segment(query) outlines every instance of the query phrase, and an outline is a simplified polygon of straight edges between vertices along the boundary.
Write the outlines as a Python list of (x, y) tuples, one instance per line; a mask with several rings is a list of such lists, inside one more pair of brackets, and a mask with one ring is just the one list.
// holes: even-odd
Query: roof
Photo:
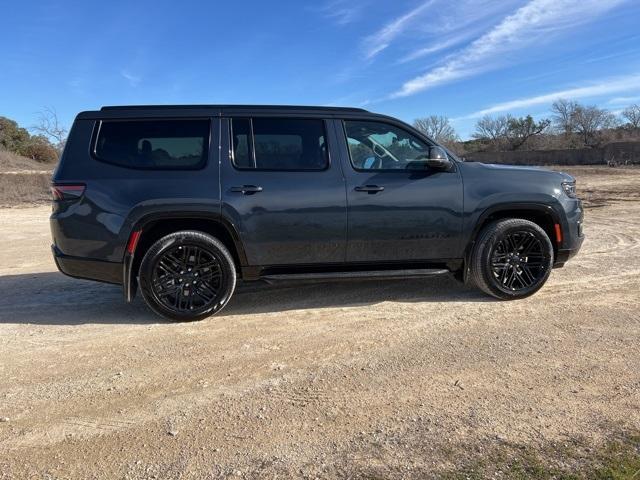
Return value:
[(128, 118), (161, 118), (169, 116), (176, 118), (186, 118), (244, 115), (251, 116), (255, 115), (272, 116), (300, 116), (332, 118), (361, 117), (374, 118), (383, 118), (384, 116), (359, 108), (323, 106), (271, 105), (214, 105), (141, 105), (119, 106), (103, 106), (100, 110), (80, 112), (77, 117), (78, 119), (99, 120), (104, 120)]
[(361, 108), (325, 106), (311, 106), (289, 105), (249, 105), (237, 104), (233, 105), (207, 104), (201, 105), (140, 105), (118, 106), (103, 106), (100, 111), (137, 110), (200, 110), (204, 109), (221, 110), (259, 110), (274, 111), (278, 110), (295, 111), (324, 111), (347, 112), (353, 112), (362, 113), (367, 111)]

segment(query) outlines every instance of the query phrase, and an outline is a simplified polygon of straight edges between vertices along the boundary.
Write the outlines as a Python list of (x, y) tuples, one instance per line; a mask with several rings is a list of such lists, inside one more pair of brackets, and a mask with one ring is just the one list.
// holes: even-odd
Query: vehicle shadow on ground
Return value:
[[(281, 312), (296, 310), (374, 305), (383, 302), (483, 302), (492, 300), (474, 289), (459, 283), (449, 276), (430, 278), (410, 279), (365, 279), (315, 283), (280, 283), (271, 285), (261, 282), (239, 284), (230, 303), (216, 318), (228, 316)], [(124, 304), (121, 286), (73, 279), (56, 272), (40, 272), (18, 275), (7, 275), (0, 277), (0, 324), (18, 323), (48, 325), (113, 324), (147, 324), (164, 322), (145, 306), (140, 296), (131, 304)]]

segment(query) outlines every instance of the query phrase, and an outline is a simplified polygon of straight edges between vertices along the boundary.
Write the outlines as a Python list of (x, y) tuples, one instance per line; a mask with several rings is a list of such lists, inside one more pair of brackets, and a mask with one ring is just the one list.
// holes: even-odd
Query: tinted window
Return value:
[(430, 147), (424, 142), (405, 130), (392, 125), (380, 122), (360, 121), (345, 121), (345, 126), (351, 161), (354, 168), (358, 170), (392, 170), (423, 169), (427, 167), (425, 161), (428, 157)]
[(146, 120), (142, 121), (102, 121), (100, 126), (95, 148), (95, 154), (98, 159), (127, 167), (155, 169), (189, 169), (201, 167), (205, 162), (208, 150), (209, 136), (209, 120)]
[(233, 119), (232, 126), (233, 159), (236, 167), (241, 168), (252, 168), (268, 170), (324, 170), (328, 165), (324, 125), (323, 120), (307, 119), (255, 118), (253, 119)]
[(240, 168), (251, 168), (255, 167), (252, 151), (251, 138), (251, 121), (248, 119), (234, 119), (232, 123), (232, 139), (235, 165)]

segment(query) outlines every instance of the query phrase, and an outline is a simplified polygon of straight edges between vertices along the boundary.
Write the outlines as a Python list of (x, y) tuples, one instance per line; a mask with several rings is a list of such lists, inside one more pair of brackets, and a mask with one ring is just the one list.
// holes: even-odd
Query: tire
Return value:
[(155, 242), (144, 255), (139, 272), (139, 281), (141, 292), (147, 304), (156, 314), (173, 321), (197, 321), (217, 313), (229, 302), (236, 285), (236, 271), (232, 257), (226, 247), (218, 240), (210, 235), (197, 231), (180, 231), (168, 235)]
[(538, 291), (546, 282), (553, 266), (554, 256), (553, 246), (547, 234), (539, 225), (527, 220), (514, 218), (496, 221), (486, 226), (480, 233), (473, 249), (471, 260), (471, 279), (476, 286), (484, 292), (499, 299), (510, 300), (528, 297)]

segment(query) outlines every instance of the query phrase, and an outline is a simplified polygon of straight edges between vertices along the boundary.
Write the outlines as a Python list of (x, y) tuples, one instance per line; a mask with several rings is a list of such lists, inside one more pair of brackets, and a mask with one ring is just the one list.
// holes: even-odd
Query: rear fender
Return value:
[[(242, 269), (247, 266), (246, 254), (235, 225), (227, 219), (221, 216), (210, 212), (192, 211), (193, 212), (165, 213), (161, 212), (149, 214), (134, 223), (129, 232), (128, 248), (135, 232), (140, 232), (140, 240), (144, 240), (144, 245), (148, 244), (144, 236), (147, 231), (159, 222), (184, 221), (190, 220), (211, 222), (212, 225), (219, 225), (225, 229), (232, 241), (237, 255), (238, 266)], [(136, 248), (131, 249), (127, 248), (124, 256), (122, 277), (124, 298), (127, 303), (131, 302), (135, 296), (138, 284), (136, 271), (141, 262), (147, 248), (140, 249)], [(141, 244), (138, 240), (136, 247)]]

